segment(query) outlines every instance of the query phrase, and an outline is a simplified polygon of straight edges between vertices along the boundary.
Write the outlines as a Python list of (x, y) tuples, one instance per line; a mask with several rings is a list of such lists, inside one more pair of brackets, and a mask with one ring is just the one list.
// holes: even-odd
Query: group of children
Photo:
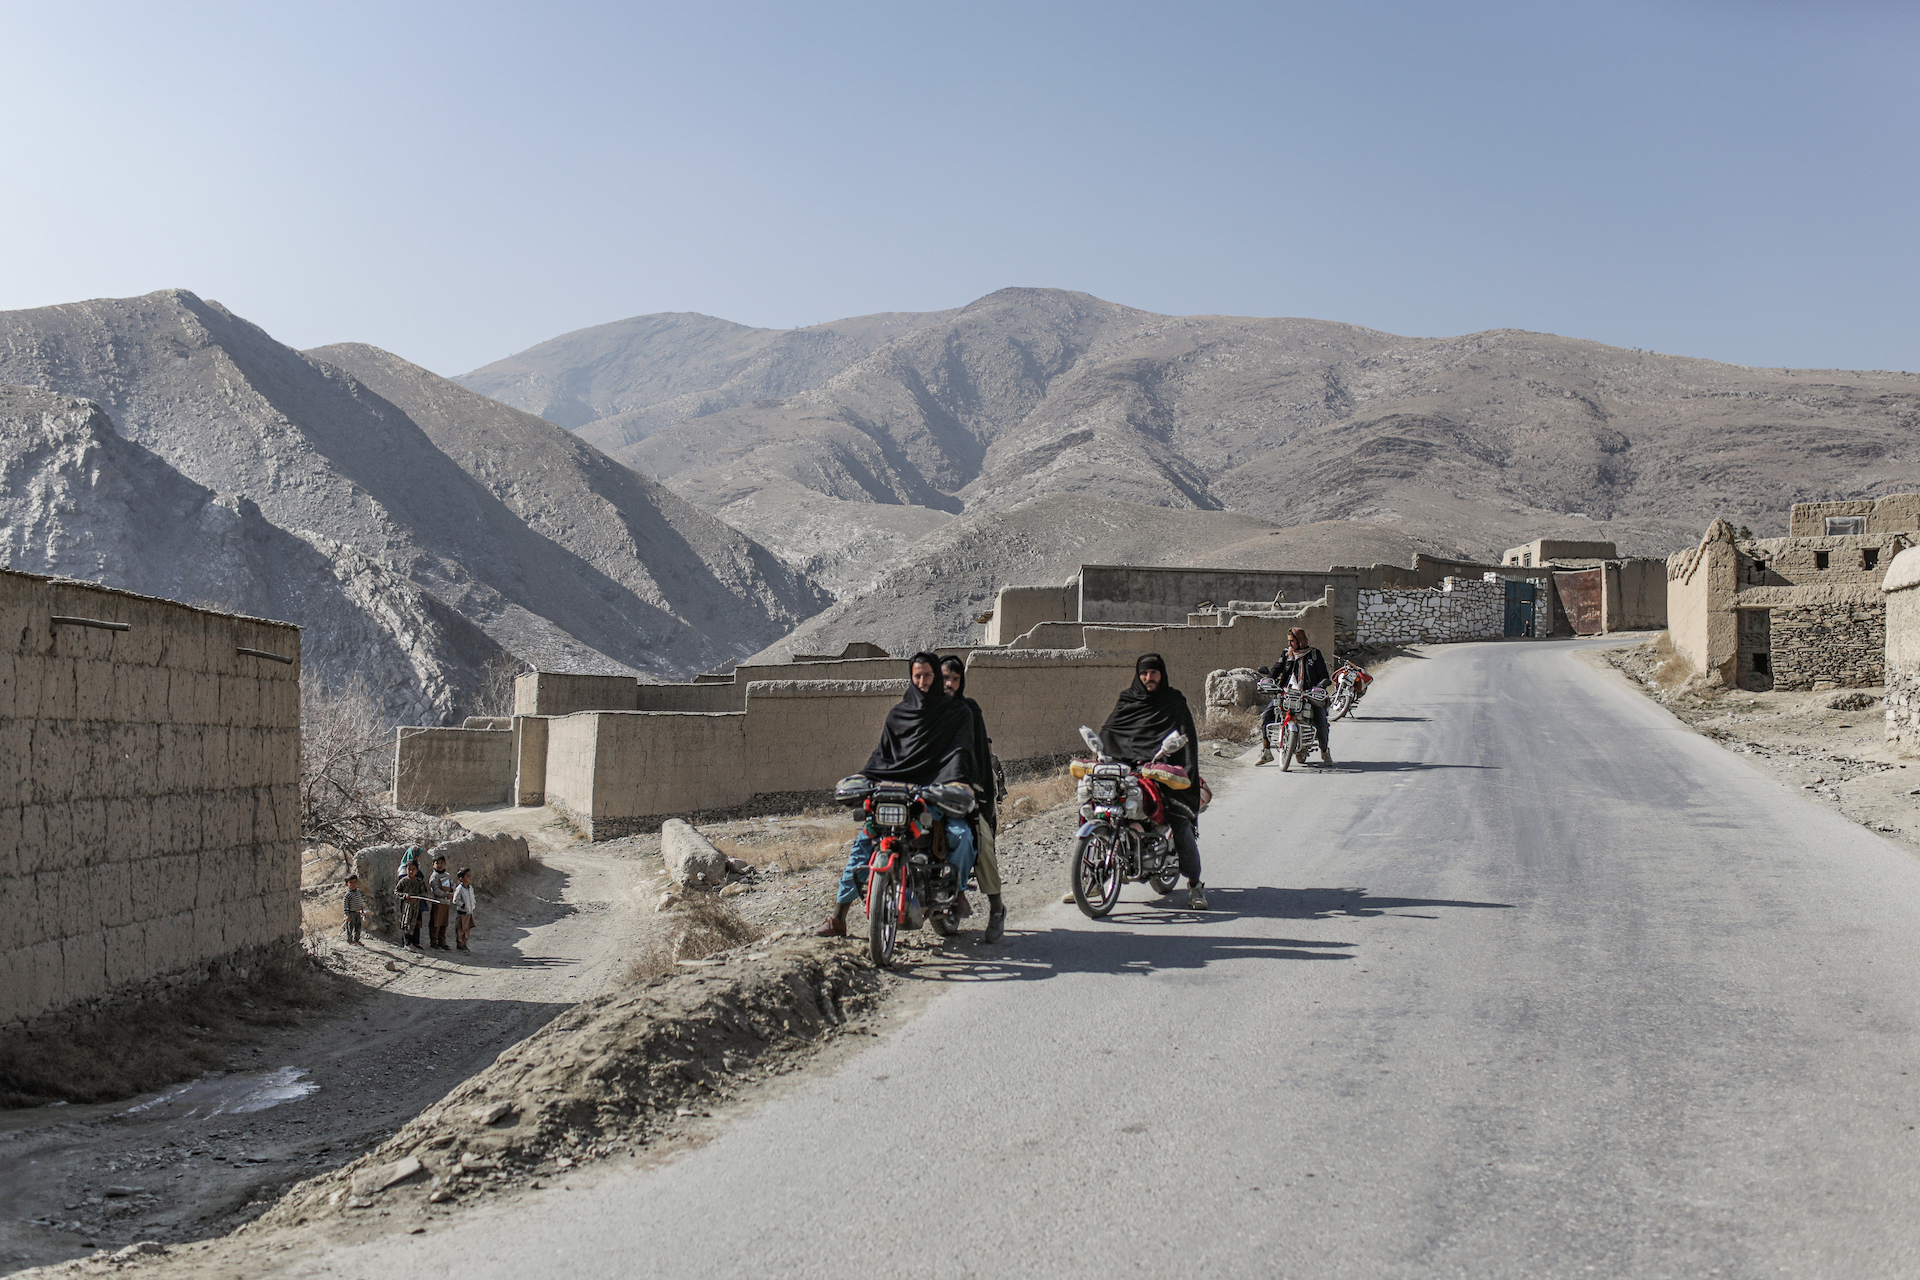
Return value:
[[(429, 931), (428, 945), (431, 949), (469, 951), (468, 941), (475, 922), (476, 895), (469, 868), (461, 868), (456, 875), (448, 875), (445, 856), (435, 856), (431, 875), (421, 873), (419, 860), (423, 850), (410, 846), (402, 857), (394, 894), (401, 904), (404, 940), (409, 949), (422, 950), (420, 939), (423, 923)], [(363, 946), (362, 936), (366, 903), (357, 874), (347, 876), (344, 903), (348, 943)], [(454, 920), (454, 945), (449, 947), (446, 934), (450, 917)]]

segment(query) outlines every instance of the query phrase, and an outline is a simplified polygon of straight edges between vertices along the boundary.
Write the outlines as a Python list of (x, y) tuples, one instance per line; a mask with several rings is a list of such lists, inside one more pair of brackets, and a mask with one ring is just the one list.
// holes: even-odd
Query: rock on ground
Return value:
[(668, 819), (661, 828), (662, 855), (673, 881), (686, 886), (704, 885), (717, 889), (725, 883), (729, 869), (727, 857), (691, 825), (680, 819)]

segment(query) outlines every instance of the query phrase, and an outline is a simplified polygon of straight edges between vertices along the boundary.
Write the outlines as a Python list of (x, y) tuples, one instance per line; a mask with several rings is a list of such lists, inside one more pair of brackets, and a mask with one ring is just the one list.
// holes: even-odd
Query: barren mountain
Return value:
[(454, 379), (465, 387), (572, 429), (608, 450), (639, 440), (664, 426), (763, 399), (783, 397), (817, 385), (900, 334), (950, 318), (955, 311), (927, 313), (881, 313), (792, 330), (758, 329), (695, 313), (665, 313), (642, 316), (571, 332)]
[[(811, 583), (729, 529), (551, 425), (513, 412), (367, 347), (333, 349), (330, 354), (367, 372), (385, 391), (378, 393), (334, 363), (293, 352), (225, 309), (180, 290), (0, 315), (0, 380), (86, 397), (106, 409), (120, 434), (227, 504), (252, 503), (265, 523), (328, 551), (336, 580), (349, 596), (400, 581), (478, 626), (502, 649), (549, 669), (622, 667), (669, 678), (751, 653), (813, 612), (825, 601)], [(466, 677), (449, 668), (440, 683), (453, 688)], [(397, 614), (382, 625), (397, 636), (404, 625)]]
[(89, 401), (37, 389), (0, 384), (0, 557), (12, 568), (106, 583), (133, 591), (256, 616), (301, 620), (303, 657), (309, 669), (343, 682), (351, 672), (397, 718), (434, 720), (466, 700), (475, 674), (505, 654), (482, 630), (413, 584), (318, 533), (277, 529), (248, 498), (216, 496), (138, 444), (119, 437), (103, 409)]
[[(1000, 511), (1044, 495), (1080, 494), (1162, 507), (1238, 511), (1288, 525), (1329, 521), (1381, 524), (1480, 555), (1541, 534), (1613, 537), (1627, 551), (1662, 554), (1692, 539), (1711, 517), (1724, 514), (1761, 532), (1781, 529), (1790, 502), (1920, 488), (1920, 458), (1909, 446), (1920, 411), (1920, 379), (1908, 374), (1752, 369), (1507, 329), (1455, 338), (1408, 338), (1321, 320), (1159, 316), (1060, 290), (1006, 289), (916, 327), (828, 376), (794, 365), (789, 380), (818, 379), (782, 399), (725, 408), (655, 430), (615, 454), (846, 590), (884, 544), (858, 510), (865, 506), (941, 514)], [(845, 528), (862, 564), (836, 563), (832, 525)], [(699, 363), (692, 351), (673, 348), (677, 368)]]

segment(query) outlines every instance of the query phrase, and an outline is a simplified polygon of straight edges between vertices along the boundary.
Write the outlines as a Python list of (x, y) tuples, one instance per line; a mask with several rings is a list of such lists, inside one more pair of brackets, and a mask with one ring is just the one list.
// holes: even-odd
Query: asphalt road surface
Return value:
[(1209, 811), (1201, 833), (1215, 909), (1203, 915), (1152, 904), (1138, 885), (1102, 924), (1064, 905), (1027, 920), (1014, 945), (869, 1049), (737, 1121), (681, 1159), (467, 1217), (459, 1230), (337, 1253), (319, 1263), (339, 1274), (487, 1277), (992, 1276), (1508, 1277), (1915, 1276), (1920, 1258), (1920, 862), (1764, 777), (1552, 642), (1452, 646), (1393, 675), (1333, 737), (1339, 770), (1247, 773)]

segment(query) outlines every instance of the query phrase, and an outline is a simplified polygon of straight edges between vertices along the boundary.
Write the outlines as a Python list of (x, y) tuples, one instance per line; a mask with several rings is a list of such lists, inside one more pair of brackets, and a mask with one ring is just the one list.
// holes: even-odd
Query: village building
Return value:
[(1668, 558), (1668, 627), (1675, 647), (1710, 684), (1759, 691), (1878, 686), (1884, 681), (1887, 645), (1887, 598), (1881, 587), (1896, 555), (1920, 540), (1920, 494), (1900, 494), (1872, 500), (1795, 504), (1786, 538), (1743, 539), (1726, 520), (1714, 520), (1699, 545)]
[(1620, 557), (1613, 541), (1540, 539), (1502, 552), (1502, 563), (1509, 568), (1544, 568), (1551, 571), (1554, 599), (1564, 612), (1569, 630), (1577, 635), (1595, 635), (1627, 630), (1656, 630), (1667, 626), (1666, 562), (1659, 558)]

